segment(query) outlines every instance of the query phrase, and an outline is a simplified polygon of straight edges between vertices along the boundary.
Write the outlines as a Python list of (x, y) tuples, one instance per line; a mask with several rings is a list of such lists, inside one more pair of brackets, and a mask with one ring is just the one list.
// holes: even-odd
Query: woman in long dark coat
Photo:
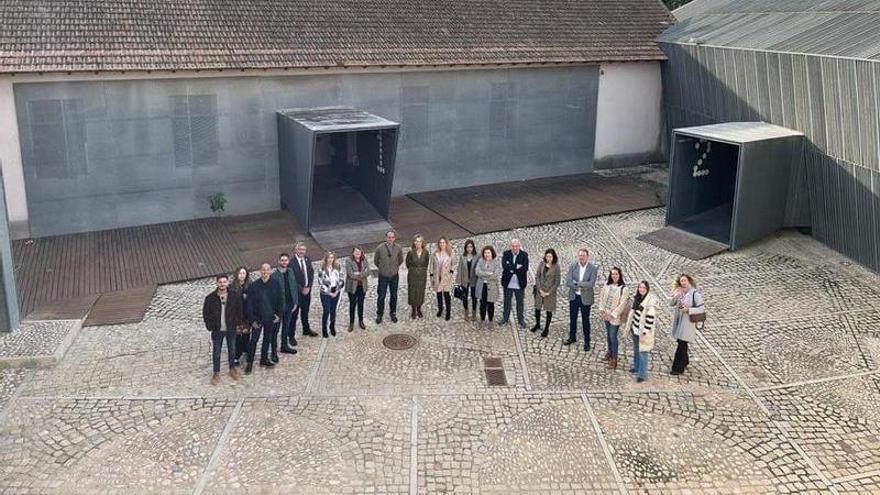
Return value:
[(419, 233), (412, 239), (411, 250), (406, 254), (405, 263), (408, 270), (407, 278), (408, 294), (408, 303), (411, 307), (411, 318), (423, 318), (422, 307), (424, 303), (429, 261), (430, 256), (425, 248), (425, 242), (423, 237)]
[[(246, 300), (247, 296), (246, 293), (250, 283), (249, 271), (246, 267), (242, 266), (235, 271), (229, 279), (230, 280), (229, 287), (237, 292), (242, 300), (242, 308), (244, 308), (247, 302)], [(236, 343), (235, 356), (236, 366), (238, 366), (242, 354), (247, 351), (250, 335), (250, 327), (248, 324), (246, 329), (236, 329)]]

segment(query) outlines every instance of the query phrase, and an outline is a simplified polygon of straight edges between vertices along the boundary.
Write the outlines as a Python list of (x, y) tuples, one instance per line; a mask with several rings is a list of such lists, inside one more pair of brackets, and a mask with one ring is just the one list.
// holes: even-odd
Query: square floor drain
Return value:
[(504, 370), (499, 369), (486, 369), (485, 372), (487, 380), (489, 386), (506, 386), (507, 384), (506, 375)]
[(484, 364), (484, 368), (503, 368), (502, 359), (495, 357), (483, 357)]

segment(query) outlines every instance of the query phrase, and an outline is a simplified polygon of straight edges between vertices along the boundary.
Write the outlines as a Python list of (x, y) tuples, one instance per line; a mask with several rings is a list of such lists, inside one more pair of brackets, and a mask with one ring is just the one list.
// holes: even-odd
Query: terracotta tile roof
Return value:
[(653, 60), (665, 59), (654, 40), (674, 20), (659, 0), (0, 0), (0, 73), (70, 71), (230, 69), (437, 65), (531, 63), (568, 63)]

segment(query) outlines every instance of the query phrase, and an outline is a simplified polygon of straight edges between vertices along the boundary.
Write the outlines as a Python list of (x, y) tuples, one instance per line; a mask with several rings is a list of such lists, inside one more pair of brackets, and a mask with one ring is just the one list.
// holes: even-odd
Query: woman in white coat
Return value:
[(677, 347), (671, 370), (671, 375), (682, 375), (689, 363), (688, 344), (696, 339), (696, 333), (698, 329), (702, 329), (702, 323), (691, 322), (691, 316), (705, 313), (703, 296), (697, 289), (693, 279), (690, 275), (682, 274), (676, 279), (675, 288), (672, 295), (669, 299), (669, 305), (673, 310), (673, 320), (671, 332), (671, 336), (677, 340)]
[(629, 314), (626, 327), (632, 333), (633, 349), (632, 367), (629, 371), (637, 374), (637, 382), (644, 382), (647, 378), (650, 353), (654, 345), (656, 314), (658, 303), (657, 297), (650, 290), (650, 284), (646, 281), (641, 281), (632, 299), (632, 308)]

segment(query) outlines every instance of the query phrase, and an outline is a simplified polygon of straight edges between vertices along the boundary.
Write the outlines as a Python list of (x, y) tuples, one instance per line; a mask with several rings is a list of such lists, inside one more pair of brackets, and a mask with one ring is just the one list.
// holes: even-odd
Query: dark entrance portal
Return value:
[[(279, 157), (282, 206), (292, 212), (303, 226), (323, 246), (343, 247), (374, 239), (376, 232), (384, 233), (389, 215), (397, 137), (398, 124), (365, 112), (349, 108), (323, 108), (286, 110), (278, 113), (279, 131)], [(326, 244), (321, 242), (321, 236), (328, 240)], [(328, 239), (328, 232), (334, 239)]]

